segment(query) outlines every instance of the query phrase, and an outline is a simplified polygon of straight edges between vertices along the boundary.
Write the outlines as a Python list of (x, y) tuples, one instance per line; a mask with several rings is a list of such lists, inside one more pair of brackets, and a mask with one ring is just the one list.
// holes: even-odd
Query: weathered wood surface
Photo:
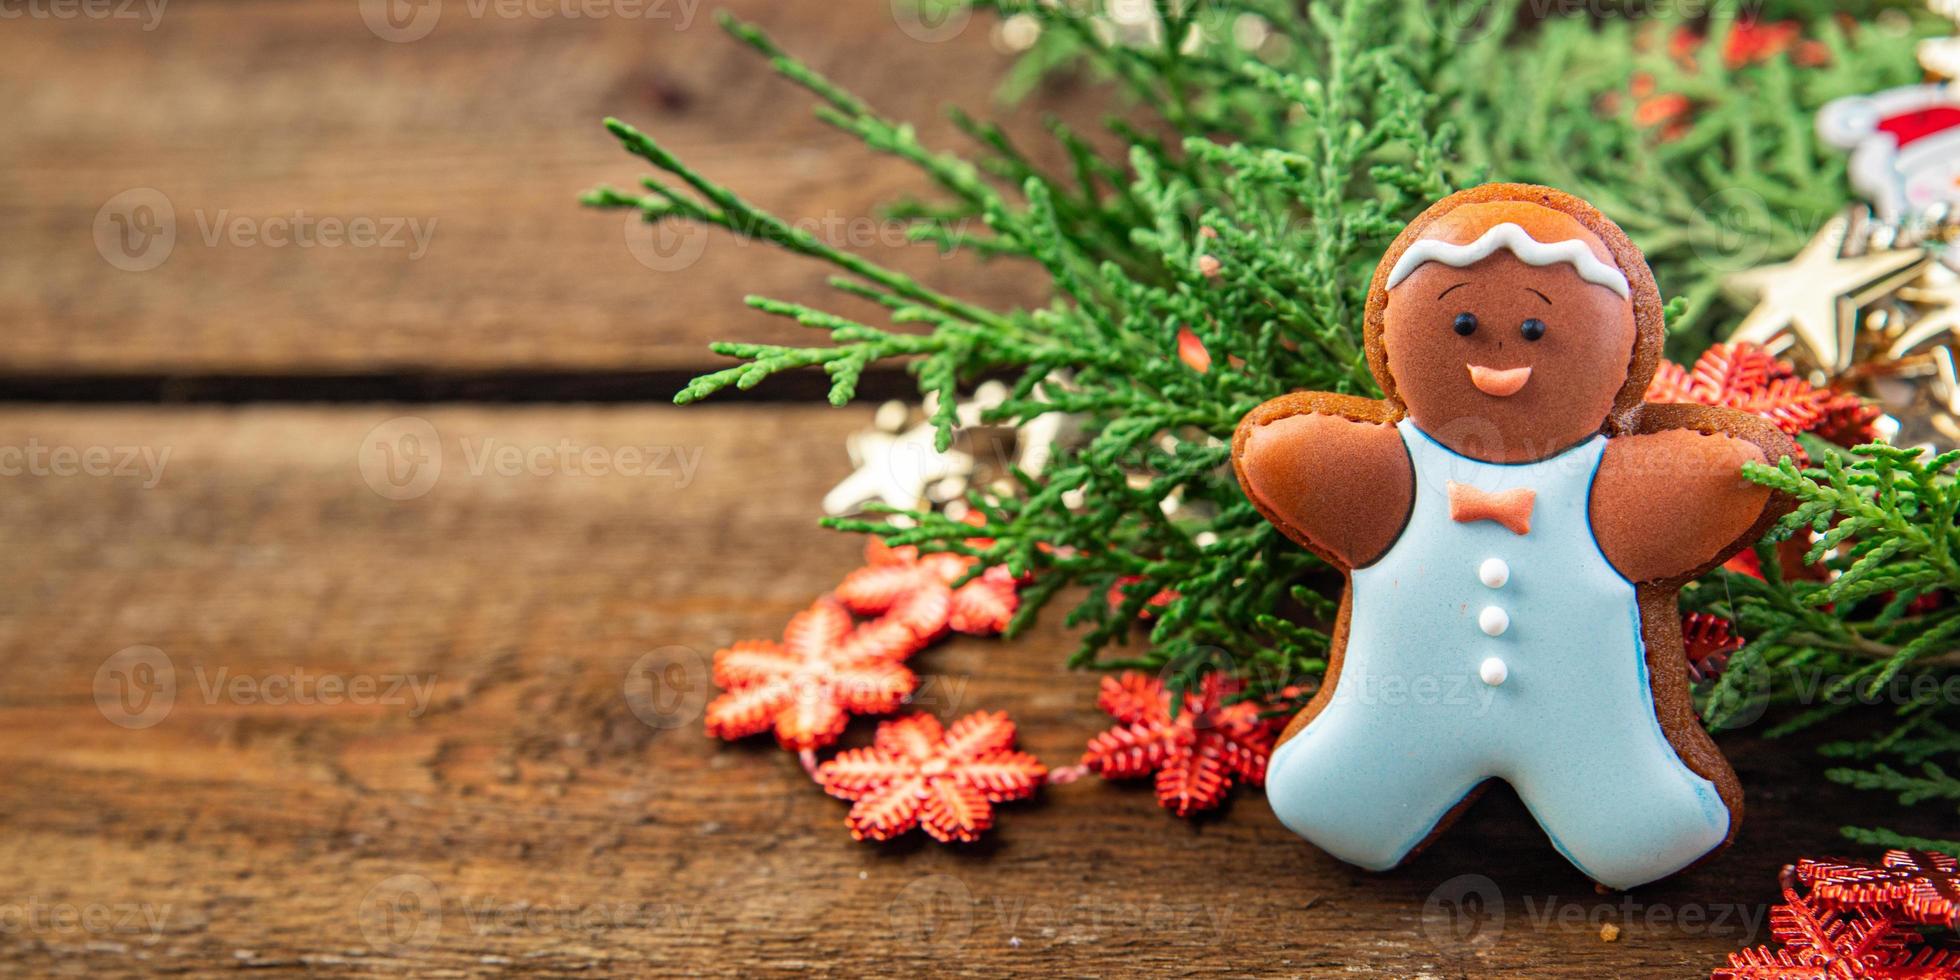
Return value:
[[(316, 373), (418, 370), (661, 370), (699, 367), (711, 339), (807, 339), (808, 331), (742, 307), (752, 292), (873, 313), (825, 288), (826, 267), (698, 228), (653, 232), (622, 214), (578, 208), (575, 195), (602, 182), (629, 189), (652, 168), (622, 152), (598, 121), (614, 114), (657, 136), (694, 167), (824, 237), (963, 295), (1036, 298), (1013, 267), (947, 258), (866, 217), (895, 196), (929, 190), (908, 165), (876, 154), (812, 118), (812, 98), (770, 74), (763, 59), (720, 32), (704, 0), (365, 0), (328, 3), (169, 1), (152, 21), (143, 0), (115, 4), (128, 18), (9, 16), (0, 39), (0, 241), (1, 373)], [(931, 146), (962, 146), (943, 112), (949, 104), (986, 112), (1005, 64), (978, 18), (942, 42), (911, 41), (884, 0), (817, 3), (735, 0), (724, 4), (896, 118), (916, 121)], [(425, 37), (393, 43), (369, 28), (363, 12), (382, 9), (437, 12)], [(1057, 101), (1039, 98), (1006, 114), (1026, 134)], [(53, 0), (18, 8), (82, 10), (82, 4)], [(170, 219), (175, 241), (143, 234)], [(607, 16), (563, 16), (563, 8), (598, 10)]]
[[(1188, 824), (1157, 809), (1147, 787), (1080, 782), (1003, 809), (1000, 828), (975, 848), (851, 842), (842, 815), (772, 743), (720, 746), (699, 734), (707, 658), (720, 643), (767, 635), (856, 564), (856, 541), (815, 528), (816, 500), (846, 472), (842, 436), (867, 420), (866, 408), (89, 408), (0, 408), (0, 974), (107, 976), (172, 972), (656, 975), (1035, 973), (1066, 975), (1696, 976), (1760, 934), (1780, 862), (1823, 849), (1869, 800), (1823, 784), (1803, 746), (1725, 738), (1751, 796), (1740, 846), (1716, 864), (1628, 897), (1601, 897), (1552, 853), (1515, 799), (1496, 793), (1414, 866), (1388, 876), (1357, 873), (1303, 846), (1247, 791), (1222, 816)], [(149, 30), (137, 19), (22, 16), (0, 29), (0, 372), (17, 379), (134, 375), (699, 370), (710, 338), (781, 340), (801, 332), (739, 307), (744, 292), (816, 299), (825, 270), (717, 236), (671, 241), (647, 263), (628, 247), (621, 218), (573, 207), (577, 190), (642, 174), (596, 126), (606, 113), (631, 119), (764, 205), (840, 228), (917, 179), (808, 118), (808, 101), (711, 28), (705, 4), (646, 0), (644, 20), (497, 13), (499, 0), (445, 0), (427, 37), (394, 44), (369, 28), (359, 3), (172, 0)], [(943, 43), (905, 42), (885, 0), (792, 3), (736, 0), (728, 5), (939, 144), (953, 144), (941, 104), (984, 105), (1004, 64), (977, 23)], [(919, 655), (926, 711), (1008, 710), (1043, 760), (1066, 765), (1103, 725), (1091, 677), (1061, 669), (1072, 640), (1053, 618), (1018, 642), (958, 640)], [(179, 238), (158, 268), (123, 272), (93, 236), (106, 201), (146, 186), (168, 198)], [(258, 236), (300, 215), (436, 224), (427, 248), (307, 248), (231, 238), (233, 218)], [(1011, 270), (944, 261), (925, 248), (877, 244), (868, 250), (936, 283), (999, 299), (1024, 295)]]
[[(1156, 808), (1147, 787), (1083, 781), (1003, 809), (999, 829), (976, 848), (853, 843), (841, 826), (845, 805), (822, 795), (774, 744), (717, 745), (698, 730), (706, 658), (719, 643), (775, 634), (789, 616), (855, 565), (856, 542), (812, 526), (816, 498), (848, 469), (839, 443), (866, 411), (751, 406), (695, 409), (417, 409), (442, 448), (440, 477), (398, 467), (398, 483), (365, 480), (413, 427), (387, 408), (0, 410), (0, 447), (36, 448), (79, 467), (93, 447), (164, 463), (129, 474), (12, 476), (0, 494), (0, 767), (0, 970), (83, 975), (250, 968), (469, 975), (541, 970), (585, 976), (1022, 971), (1074, 975), (1693, 976), (1759, 933), (1780, 861), (1831, 846), (1862, 800), (1822, 784), (1802, 747), (1726, 738), (1752, 796), (1740, 846), (1714, 865), (1629, 896), (1599, 896), (1552, 852), (1515, 799), (1495, 794), (1413, 867), (1388, 875), (1358, 873), (1314, 852), (1279, 826), (1257, 793), (1241, 792), (1223, 817), (1187, 824)], [(1066, 765), (1105, 721), (1093, 707), (1094, 679), (1060, 667), (1071, 639), (1051, 621), (1016, 643), (962, 639), (919, 655), (923, 706), (943, 716), (983, 708), (1009, 711), (1040, 758)], [(698, 460), (690, 474), (565, 472), (563, 448), (670, 448)], [(499, 445), (546, 451), (517, 471), (479, 462)], [(140, 696), (162, 690), (142, 663), (175, 677), (167, 712)], [(641, 659), (651, 654), (667, 686), (656, 701)]]

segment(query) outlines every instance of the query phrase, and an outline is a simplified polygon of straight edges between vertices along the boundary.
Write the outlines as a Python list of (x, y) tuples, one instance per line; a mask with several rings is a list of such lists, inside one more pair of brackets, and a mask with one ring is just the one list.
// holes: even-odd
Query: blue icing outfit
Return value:
[[(1593, 538), (1589, 513), (1590, 489), (1607, 441), (1599, 436), (1549, 459), (1512, 465), (1482, 462), (1454, 453), (1404, 419), (1398, 427), (1413, 464), (1416, 493), (1407, 526), (1385, 556), (1352, 574), (1352, 611), (1345, 657), (1331, 701), (1305, 728), (1275, 751), (1267, 776), (1268, 798), (1283, 823), (1335, 857), (1376, 871), (1396, 866), (1481, 781), (1499, 777), (1513, 786), (1560, 852), (1588, 876), (1611, 887), (1626, 888), (1672, 874), (1721, 844), (1731, 818), (1714, 785), (1685, 766), (1658, 724), (1646, 669), (1635, 588), (1610, 565)], [(1521, 488), (1534, 491), (1529, 534), (1517, 534), (1494, 520), (1453, 521), (1447, 485), (1452, 482), (1492, 493)]]

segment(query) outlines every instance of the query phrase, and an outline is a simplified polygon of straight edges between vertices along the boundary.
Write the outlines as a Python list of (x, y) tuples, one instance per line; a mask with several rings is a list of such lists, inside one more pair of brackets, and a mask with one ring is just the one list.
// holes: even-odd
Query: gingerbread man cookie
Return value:
[(1232, 453), (1245, 494), (1282, 533), (1349, 574), (1323, 687), (1284, 733), (1267, 773), (1268, 797), (1284, 824), (1338, 858), (1375, 870), (1396, 866), (1442, 831), (1493, 778), (1513, 785), (1558, 850), (1594, 881), (1624, 889), (1677, 872), (1732, 841), (1741, 813), (1740, 784), (1693, 714), (1676, 602), (1680, 585), (1732, 556), (1787, 511), (1789, 503), (1739, 475), (1743, 462), (1777, 460), (1795, 448), (1773, 425), (1735, 410), (1641, 402), (1663, 346), (1662, 302), (1645, 260), (1617, 225), (1580, 199), (1546, 187), (1497, 183), (1457, 193), (1428, 208), (1394, 241), (1377, 269), (1366, 308), (1365, 349), (1384, 400), (1303, 391), (1266, 402), (1240, 422)]

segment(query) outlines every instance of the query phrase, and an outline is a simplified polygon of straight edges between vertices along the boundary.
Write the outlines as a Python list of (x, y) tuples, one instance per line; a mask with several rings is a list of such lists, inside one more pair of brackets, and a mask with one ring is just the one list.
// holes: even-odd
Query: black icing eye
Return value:
[(1478, 324), (1476, 316), (1469, 312), (1463, 312), (1456, 315), (1452, 324), (1454, 332), (1461, 336), (1469, 336), (1476, 331)]
[(1535, 318), (1528, 318), (1521, 323), (1520, 331), (1524, 339), (1528, 341), (1537, 341), (1545, 335), (1548, 326), (1542, 321)]

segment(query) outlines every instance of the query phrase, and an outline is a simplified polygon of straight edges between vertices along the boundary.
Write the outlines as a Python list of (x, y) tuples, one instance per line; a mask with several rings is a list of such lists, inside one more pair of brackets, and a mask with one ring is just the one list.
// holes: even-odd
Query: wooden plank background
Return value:
[[(668, 232), (660, 241), (623, 214), (580, 209), (575, 196), (601, 182), (629, 188), (652, 168), (622, 152), (599, 121), (614, 114), (656, 135), (696, 168), (839, 244), (851, 244), (935, 285), (971, 294), (1026, 288), (1026, 277), (898, 241), (893, 226), (851, 225), (894, 196), (926, 189), (904, 164), (877, 156), (812, 118), (810, 97), (768, 74), (765, 61), (721, 33), (703, 0), (591, 0), (597, 9), (647, 10), (653, 17), (496, 16), (510, 0), (364, 0), (342, 3), (170, 1), (148, 32), (142, 20), (20, 20), (0, 36), (0, 98), (8, 107), (0, 163), (0, 238), (11, 261), (0, 263), (0, 370), (18, 374), (370, 372), (380, 370), (650, 370), (699, 367), (710, 339), (787, 340), (807, 332), (741, 307), (745, 293), (832, 302), (818, 263), (764, 260), (761, 248), (712, 231)], [(986, 109), (1002, 65), (979, 21), (946, 43), (914, 43), (896, 25), (886, 0), (807, 4), (745, 0), (725, 8), (761, 23), (817, 66), (898, 118), (917, 120), (931, 146), (959, 146), (944, 105)], [(175, 216), (176, 240), (156, 269), (126, 273), (103, 261), (91, 230), (116, 195), (145, 188), (163, 195)], [(230, 235), (232, 224), (296, 220), (301, 214), (401, 227), (400, 247), (278, 247)], [(391, 44), (367, 28), (362, 9), (413, 1), (439, 12), (428, 35)], [(1038, 99), (1014, 112), (1026, 131), (1054, 102)], [(525, 0), (525, 8), (557, 12), (562, 0)]]
[[(783, 405), (10, 405), (0, 410), (0, 458), (43, 462), (0, 488), (0, 971), (25, 975), (276, 973), (479, 975), (1067, 974), (1693, 977), (1762, 934), (1780, 863), (1837, 846), (1833, 831), (1875, 801), (1823, 783), (1806, 745), (1724, 737), (1751, 795), (1740, 845), (1716, 864), (1628, 895), (1599, 895), (1551, 851), (1516, 799), (1498, 792), (1413, 866), (1385, 876), (1355, 872), (1297, 841), (1246, 791), (1220, 816), (1186, 823), (1156, 808), (1147, 787), (1080, 782), (1003, 809), (1000, 828), (976, 847), (851, 842), (842, 815), (773, 744), (717, 745), (699, 734), (707, 657), (721, 643), (767, 635), (855, 565), (857, 541), (815, 527), (816, 500), (849, 470), (841, 441), (870, 411)], [(660, 274), (632, 258), (617, 218), (574, 208), (576, 190), (639, 173), (594, 126), (605, 112), (634, 118), (758, 200), (796, 214), (861, 214), (907, 179), (806, 119), (804, 103), (711, 29), (551, 17), (473, 17), (452, 0), (427, 38), (395, 45), (372, 34), (350, 4), (174, 1), (151, 32), (125, 22), (23, 18), (1, 31), (0, 371), (40, 378), (215, 372), (284, 376), (424, 370), (699, 370), (705, 339), (788, 335), (738, 307), (742, 292), (816, 296), (821, 269), (714, 240), (693, 267)], [(884, 0), (733, 5), (900, 116), (927, 119), (942, 99), (982, 104), (1004, 65), (978, 24), (943, 44), (916, 43), (895, 30)], [(1011, 712), (1029, 750), (1060, 766), (1100, 727), (1093, 677), (1061, 669), (1073, 638), (1051, 619), (1016, 643), (962, 639), (920, 654), (921, 707), (944, 716), (985, 708)], [(196, 212), (223, 209), (259, 220), (301, 209), (320, 215), (440, 218), (426, 256), (201, 243)], [(135, 186), (161, 189), (178, 211), (180, 240), (159, 269), (124, 273), (96, 251), (91, 226), (104, 201)], [(477, 454), (498, 446), (648, 449), (692, 463), (645, 475), (482, 469)], [(1027, 287), (901, 247), (892, 261), (996, 299)], [(429, 452), (396, 483), (379, 476), (406, 433)], [(1079, 92), (1046, 107), (1093, 112)]]
[[(930, 966), (985, 972), (1319, 974), (1346, 966), (1381, 975), (1566, 976), (1575, 962), (1618, 976), (1695, 974), (1759, 929), (1779, 861), (1830, 840), (1816, 810), (1850, 814), (1858, 801), (1814, 785), (1807, 760), (1778, 745), (1731, 739), (1753, 808), (1739, 849), (1713, 866), (1628, 896), (1601, 896), (1553, 854), (1514, 798), (1493, 798), (1410, 869), (1382, 877), (1349, 870), (1291, 837), (1254, 794), (1242, 794), (1222, 818), (1185, 823), (1156, 808), (1147, 787), (1080, 782), (1003, 809), (1000, 829), (975, 848), (854, 843), (841, 827), (845, 807), (812, 787), (792, 757), (765, 743), (722, 747), (700, 736), (696, 714), (710, 651), (731, 640), (767, 635), (854, 565), (854, 542), (812, 528), (811, 502), (848, 468), (837, 447), (861, 413), (749, 406), (700, 410), (434, 407), (415, 412), (438, 433), (444, 466), (424, 496), (390, 500), (361, 475), (386, 408), (17, 409), (0, 412), (0, 444), (171, 450), (153, 488), (143, 475), (18, 480), (0, 504), (11, 541), (0, 597), (0, 750), (5, 891), (43, 923), (7, 936), (1, 960), (31, 972), (260, 967), (487, 972), (526, 967), (606, 973), (902, 972)], [(919, 656), (924, 707), (944, 715), (985, 708), (1011, 711), (1031, 752), (1064, 765), (1102, 725), (1091, 678), (1061, 669), (1070, 638), (1052, 623), (1016, 643), (960, 639)], [(472, 473), (468, 458), (485, 445), (552, 446), (670, 446), (700, 455), (694, 478)], [(177, 685), (167, 714), (95, 695), (103, 664), (131, 646), (159, 650)], [(267, 678), (375, 677), (374, 704), (319, 705)], [(647, 655), (684, 666), (649, 725), (623, 694)], [(94, 933), (54, 917), (61, 907), (109, 909), (126, 928)], [(1488, 877), (1459, 921), (1436, 890)], [(1597, 937), (1607, 920), (1626, 930), (1614, 944)]]

